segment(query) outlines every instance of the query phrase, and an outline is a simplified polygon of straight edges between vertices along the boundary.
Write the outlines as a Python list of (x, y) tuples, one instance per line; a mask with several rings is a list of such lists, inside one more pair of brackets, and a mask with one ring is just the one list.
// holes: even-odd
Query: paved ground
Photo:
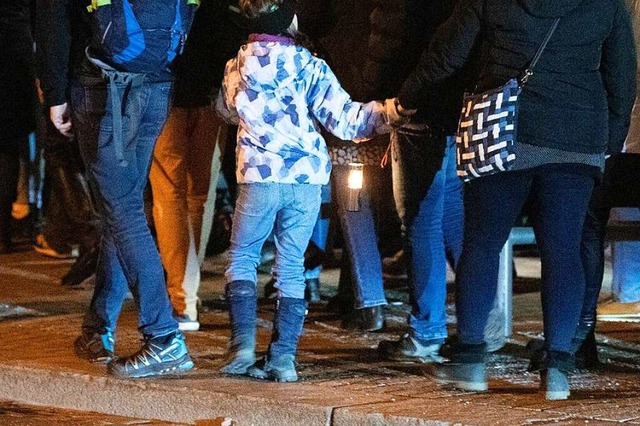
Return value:
[[(517, 282), (517, 288), (528, 290), (514, 296), (514, 335), (507, 346), (492, 358), (490, 364), (490, 392), (483, 394), (463, 393), (439, 387), (425, 373), (426, 366), (378, 361), (375, 349), (380, 340), (392, 338), (405, 331), (406, 293), (400, 288), (386, 292), (393, 303), (387, 310), (387, 325), (383, 333), (358, 333), (341, 330), (339, 319), (325, 311), (326, 302), (311, 307), (298, 355), (301, 382), (292, 384), (274, 384), (226, 377), (219, 372), (229, 331), (222, 293), (223, 284), (221, 259), (208, 259), (204, 268), (202, 330), (187, 336), (197, 369), (178, 378), (155, 380), (117, 380), (106, 376), (105, 367), (84, 362), (73, 355), (71, 344), (78, 331), (82, 313), (91, 294), (90, 288), (72, 290), (59, 286), (58, 281), (69, 265), (68, 261), (50, 260), (30, 252), (0, 256), (0, 399), (94, 414), (72, 414), (68, 424), (139, 424), (134, 420), (113, 420), (114, 415), (142, 419), (157, 419), (170, 422), (219, 425), (234, 422), (239, 425), (418, 425), (445, 424), (640, 424), (640, 324), (602, 324), (597, 331), (603, 357), (609, 361), (599, 373), (577, 372), (571, 379), (575, 390), (569, 401), (547, 402), (537, 393), (538, 377), (525, 371), (527, 362), (524, 344), (540, 332), (539, 293), (535, 292), (539, 266), (534, 259), (518, 259), (517, 268), (521, 275), (528, 275)], [(138, 346), (135, 310), (127, 305), (122, 317), (117, 340), (117, 352), (124, 355)], [(0, 404), (0, 424), (37, 425), (44, 424), (38, 411), (12, 409)], [(262, 301), (259, 308), (258, 342), (264, 351), (270, 335), (272, 302)], [(324, 297), (334, 294), (338, 276), (338, 270), (327, 270), (322, 277)], [(68, 411), (61, 411), (59, 424), (64, 424)], [(24, 423), (15, 420), (24, 411)], [(109, 416), (92, 418), (96, 412)]]

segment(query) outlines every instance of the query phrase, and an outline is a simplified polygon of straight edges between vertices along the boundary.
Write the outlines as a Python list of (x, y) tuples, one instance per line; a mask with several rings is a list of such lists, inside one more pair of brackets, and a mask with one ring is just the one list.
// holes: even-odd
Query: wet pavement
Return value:
[[(197, 368), (178, 378), (135, 380), (119, 380), (106, 377), (104, 366), (87, 363), (73, 356), (72, 341), (78, 332), (83, 312), (91, 295), (91, 282), (82, 289), (70, 289), (59, 286), (59, 279), (70, 265), (70, 261), (50, 260), (29, 251), (0, 257), (0, 399), (60, 408), (182, 423), (221, 424), (220, 419), (234, 420), (239, 425), (360, 425), (503, 424), (640, 424), (640, 323), (599, 323), (597, 335), (604, 367), (598, 372), (577, 371), (571, 378), (572, 396), (568, 401), (545, 401), (538, 391), (539, 377), (525, 371), (528, 360), (525, 345), (530, 338), (539, 336), (541, 325), (538, 291), (539, 263), (534, 259), (517, 259), (516, 266), (519, 273), (514, 300), (514, 334), (505, 347), (491, 357), (489, 364), (490, 390), (486, 393), (466, 393), (444, 388), (434, 383), (426, 373), (428, 366), (379, 360), (375, 349), (382, 339), (393, 339), (406, 331), (407, 296), (401, 281), (390, 283), (386, 294), (392, 303), (386, 308), (386, 327), (381, 333), (361, 333), (341, 329), (339, 318), (326, 311), (326, 302), (311, 306), (298, 354), (300, 383), (279, 384), (227, 377), (218, 371), (222, 364), (229, 331), (223, 293), (222, 258), (208, 258), (204, 266), (202, 291), (201, 330), (187, 335), (187, 340)], [(135, 309), (128, 302), (119, 325), (116, 351), (123, 355), (138, 348)], [(258, 342), (260, 351), (265, 352), (270, 336), (274, 301), (262, 300), (259, 306)], [(338, 269), (327, 269), (322, 274), (322, 291), (325, 299), (335, 294), (339, 273)], [(260, 275), (261, 286), (270, 278), (266, 275)], [(449, 306), (451, 323), (456, 319)]]

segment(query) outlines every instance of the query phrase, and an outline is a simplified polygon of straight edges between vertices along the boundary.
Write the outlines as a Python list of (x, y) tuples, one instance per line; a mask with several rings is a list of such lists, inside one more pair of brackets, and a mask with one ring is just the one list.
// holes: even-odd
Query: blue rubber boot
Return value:
[(228, 283), (226, 289), (226, 297), (228, 302), (231, 327), (232, 332), (227, 355), (228, 363), (221, 368), (221, 372), (232, 375), (245, 375), (250, 367), (255, 363), (256, 359), (255, 351), (256, 343), (257, 301), (257, 297), (256, 284), (250, 281), (244, 281), (241, 280)]
[(307, 303), (304, 299), (286, 298), (280, 298), (277, 303), (274, 322), (272, 339), (265, 365), (256, 365), (247, 372), (252, 377), (280, 382), (294, 382), (298, 380), (295, 364), (295, 357), (299, 338), (302, 334), (304, 322), (307, 311)]

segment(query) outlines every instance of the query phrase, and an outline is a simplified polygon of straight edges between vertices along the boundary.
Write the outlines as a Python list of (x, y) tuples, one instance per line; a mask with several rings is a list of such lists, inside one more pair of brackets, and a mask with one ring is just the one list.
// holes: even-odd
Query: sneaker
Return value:
[(598, 306), (597, 311), (597, 320), (601, 321), (620, 322), (640, 322), (640, 302), (631, 302), (627, 303), (621, 302), (610, 302)]
[(181, 315), (176, 315), (176, 319), (178, 323), (178, 327), (180, 331), (198, 331), (200, 327), (200, 324), (198, 320), (191, 317), (187, 314)]
[(46, 256), (58, 259), (67, 259), (74, 258), (78, 256), (78, 250), (74, 249), (68, 252), (59, 252), (49, 245), (46, 240), (43, 234), (37, 234), (35, 243), (33, 246), (34, 250), (39, 253)]
[(102, 362), (107, 363), (111, 361), (114, 356), (114, 337), (112, 332), (108, 332), (104, 334), (94, 333), (90, 335), (83, 332), (74, 342), (74, 351), (78, 357), (89, 360), (89, 361), (98, 363)]
[(439, 351), (442, 345), (441, 343), (437, 343), (424, 345), (407, 333), (398, 340), (394, 341), (383, 340), (379, 344), (378, 349), (378, 353), (381, 358), (388, 360), (407, 362), (434, 363), (440, 363), (444, 361), (444, 357), (440, 355)]
[(541, 382), (540, 383), (540, 390), (545, 393), (546, 400), (566, 400), (570, 395), (570, 389), (567, 377), (567, 373), (555, 368), (549, 368), (540, 371)]
[(137, 352), (129, 356), (121, 358), (117, 358), (109, 363), (107, 370), (109, 374), (123, 378), (138, 378), (162, 375), (177, 374), (192, 369), (194, 365), (189, 355), (184, 336), (181, 332), (177, 331), (168, 335), (149, 339), (145, 341), (141, 349)]

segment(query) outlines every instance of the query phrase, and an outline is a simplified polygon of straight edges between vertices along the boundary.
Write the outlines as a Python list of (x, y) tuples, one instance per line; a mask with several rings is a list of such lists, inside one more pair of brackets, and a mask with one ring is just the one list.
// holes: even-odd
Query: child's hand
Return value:
[(415, 114), (416, 110), (409, 110), (402, 108), (397, 99), (398, 98), (390, 98), (385, 100), (384, 104), (385, 108), (385, 118), (386, 124), (392, 127), (399, 127), (404, 124), (408, 123), (412, 115)]

